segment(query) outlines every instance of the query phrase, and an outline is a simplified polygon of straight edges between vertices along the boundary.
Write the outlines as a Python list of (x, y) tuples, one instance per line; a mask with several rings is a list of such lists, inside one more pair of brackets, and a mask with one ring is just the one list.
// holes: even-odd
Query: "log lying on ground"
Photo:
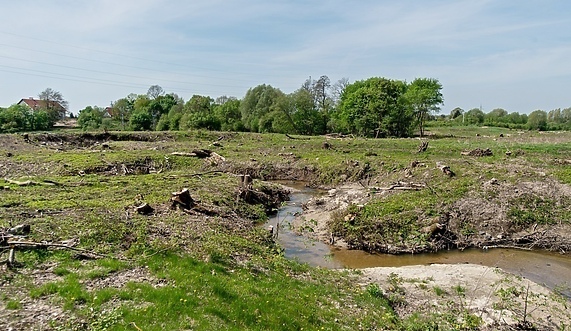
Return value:
[(30, 180), (24, 181), (20, 181), (12, 180), (4, 177), (4, 181), (8, 182), (8, 183), (20, 186), (33, 186), (38, 185), (55, 186), (60, 185), (60, 184), (54, 181), (49, 180), (45, 180), (41, 182), (32, 181)]
[(193, 152), (172, 152), (171, 155), (180, 156), (190, 157), (205, 158), (214, 158), (221, 161), (225, 161), (225, 158), (215, 152), (212, 151), (207, 149), (195, 149), (191, 151)]
[(445, 165), (439, 162), (437, 162), (437, 165), (438, 167), (442, 172), (450, 177), (456, 176), (455, 175), (455, 174), (450, 168), (448, 165)]
[(426, 184), (422, 183), (415, 183), (409, 182), (411, 183), (405, 182), (400, 181), (394, 184), (393, 184), (388, 187), (384, 187), (376, 188), (378, 187), (372, 188), (376, 190), (381, 190), (385, 191), (390, 190), (420, 190), (424, 188), (426, 188)]
[(492, 151), (488, 148), (484, 149), (477, 148), (473, 150), (461, 152), (461, 155), (468, 156), (474, 156), (478, 157), (487, 156), (491, 156), (493, 155)]
[(301, 138), (303, 137), (295, 137), (288, 135), (290, 134), (285, 134), (287, 138), (294, 140), (310, 140), (310, 138), (305, 137)]

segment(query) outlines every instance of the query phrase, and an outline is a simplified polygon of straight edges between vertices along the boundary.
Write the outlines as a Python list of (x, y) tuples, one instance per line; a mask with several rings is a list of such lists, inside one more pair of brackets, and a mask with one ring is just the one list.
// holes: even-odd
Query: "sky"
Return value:
[(571, 0), (356, 0), (350, 1), (326, 0), (194, 0), (190, 1), (174, 0), (0, 0), (0, 107), (8, 107), (23, 98), (36, 97), (48, 87), (60, 92), (75, 114), (87, 106), (105, 107), (131, 93), (145, 94), (150, 86), (159, 85), (168, 93), (175, 93), (186, 101), (195, 95), (244, 97), (248, 89), (267, 83), (289, 94), (300, 88), (306, 79), (327, 75), (333, 83), (345, 77), (351, 82), (372, 77), (383, 77), (410, 82), (418, 77), (437, 78), (443, 86), (444, 103), (440, 113), (447, 114), (456, 107), (467, 110), (481, 107), (485, 113), (500, 107), (510, 112), (529, 113), (538, 109), (547, 110), (571, 107)]

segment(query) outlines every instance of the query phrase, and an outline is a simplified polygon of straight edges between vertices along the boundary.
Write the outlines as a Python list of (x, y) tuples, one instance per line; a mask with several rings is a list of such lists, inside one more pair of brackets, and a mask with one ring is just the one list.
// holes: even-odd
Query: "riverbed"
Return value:
[[(269, 220), (266, 226), (273, 225), (278, 231), (278, 240), (284, 249), (284, 253), (286, 257), (315, 266), (335, 269), (344, 268), (358, 269), (380, 267), (398, 267), (420, 265), (445, 264), (472, 264), (490, 267), (497, 267), (514, 275), (521, 276), (550, 289), (556, 289), (567, 297), (571, 299), (571, 256), (543, 251), (531, 251), (499, 248), (486, 250), (478, 249), (440, 251), (436, 253), (394, 255), (386, 254), (372, 254), (358, 250), (350, 250), (332, 246), (297, 234), (292, 229), (292, 221), (303, 212), (302, 204), (321, 192), (298, 185), (293, 191), (288, 202)], [(290, 186), (294, 183), (286, 183)]]

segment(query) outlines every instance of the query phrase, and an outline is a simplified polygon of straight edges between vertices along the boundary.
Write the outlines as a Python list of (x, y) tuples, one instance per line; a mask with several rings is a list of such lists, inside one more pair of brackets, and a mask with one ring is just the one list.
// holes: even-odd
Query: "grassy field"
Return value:
[[(211, 132), (141, 133), (55, 133), (0, 136), (0, 177), (5, 178), (0, 195), (0, 229), (28, 223), (32, 229), (27, 241), (57, 243), (71, 239), (81, 251), (43, 248), (16, 251), (16, 266), (0, 265), (0, 324), (23, 330), (284, 330), (378, 330), (471, 329), (479, 324), (470, 314), (459, 314), (465, 323), (432, 320), (429, 315), (402, 319), (393, 312), (394, 303), (377, 288), (356, 284), (356, 274), (313, 268), (286, 260), (266, 230), (259, 227), (268, 212), (279, 204), (278, 189), (263, 181), (285, 179), (303, 180), (311, 185), (327, 188), (343, 183), (360, 181), (373, 197), (365, 207), (351, 206), (330, 223), (330, 230), (358, 247), (380, 250), (400, 244), (401, 251), (432, 249), (438, 245), (433, 235), (421, 230), (443, 216), (458, 212), (463, 216), (449, 216), (447, 227), (460, 244), (471, 246), (483, 241), (484, 233), (496, 237), (501, 232), (510, 240), (532, 227), (548, 230), (555, 228), (561, 233), (548, 249), (568, 248), (570, 206), (567, 184), (571, 184), (571, 133), (520, 132), (496, 128), (430, 128), (427, 152), (417, 153), (419, 139), (377, 139), (312, 137)], [(501, 209), (505, 218), (484, 226), (483, 221), (471, 222), (463, 204), (471, 198), (475, 209), (482, 200)], [(238, 174), (249, 174), (254, 178), (253, 191), (273, 192), (265, 204), (237, 198), (240, 189)], [(171, 193), (187, 187), (197, 205), (189, 212), (171, 208)], [(382, 189), (401, 182), (423, 184), (425, 189), (377, 194)], [(208, 148), (223, 157), (198, 158), (170, 154)], [(493, 156), (477, 157), (460, 154), (478, 148), (493, 150)], [(133, 208), (145, 202), (155, 209), (151, 215), (139, 215)], [(436, 164), (446, 163), (457, 175), (448, 178)], [(483, 185), (493, 179), (501, 184), (490, 188)], [(0, 260), (7, 258), (8, 250), (2, 247)]]

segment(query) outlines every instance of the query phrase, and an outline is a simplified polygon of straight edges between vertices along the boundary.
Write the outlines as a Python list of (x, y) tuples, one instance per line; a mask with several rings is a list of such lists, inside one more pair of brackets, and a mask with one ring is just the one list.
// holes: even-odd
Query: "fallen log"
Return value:
[(372, 189), (385, 191), (394, 190), (420, 190), (424, 188), (426, 188), (426, 184), (420, 183), (414, 183), (398, 182), (395, 184), (393, 184), (388, 187), (382, 187), (378, 188), (376, 187)]
[(294, 140), (310, 140), (310, 138), (302, 138), (290, 136), (289, 134), (285, 134), (287, 138)]
[(8, 183), (20, 186), (32, 186), (41, 185), (52, 186), (59, 185), (59, 184), (53, 181), (47, 180), (42, 181), (44, 182), (38, 182), (30, 180), (24, 181), (20, 181), (12, 180), (4, 177), (4, 181), (8, 182)]

